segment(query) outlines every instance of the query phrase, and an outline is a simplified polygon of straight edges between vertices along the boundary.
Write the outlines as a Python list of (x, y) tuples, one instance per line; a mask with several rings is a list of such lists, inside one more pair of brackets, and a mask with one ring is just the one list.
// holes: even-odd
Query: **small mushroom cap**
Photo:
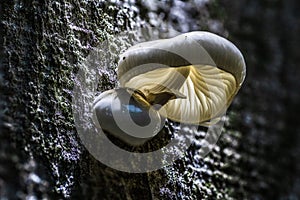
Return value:
[(236, 46), (226, 39), (208, 32), (197, 31), (183, 34), (169, 39), (165, 39), (141, 43), (129, 48), (126, 52), (121, 55), (118, 67), (118, 76), (122, 87), (127, 87), (140, 90), (145, 96), (150, 98), (155, 93), (157, 97), (161, 93), (168, 91), (173, 93), (175, 97), (168, 101), (162, 108), (162, 114), (175, 121), (188, 123), (203, 124), (224, 114), (229, 105), (243, 83), (246, 73), (246, 68), (243, 56)]
[(119, 88), (117, 89), (109, 90), (102, 93), (96, 98), (93, 104), (93, 120), (97, 128), (99, 128), (106, 133), (115, 137), (130, 145), (135, 146), (141, 145), (154, 136), (160, 131), (164, 124), (165, 119), (162, 119), (158, 112), (153, 109), (142, 103), (137, 101), (133, 96), (133, 91), (127, 88)]

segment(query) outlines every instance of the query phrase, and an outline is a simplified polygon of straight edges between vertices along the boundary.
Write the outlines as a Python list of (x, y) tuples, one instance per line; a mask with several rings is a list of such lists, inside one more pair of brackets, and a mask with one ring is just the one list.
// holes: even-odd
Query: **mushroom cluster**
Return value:
[(240, 88), (244, 80), (246, 73), (246, 66), (242, 55), (236, 46), (226, 39), (209, 32), (196, 31), (180, 35), (173, 38), (151, 41), (138, 44), (130, 48), (120, 56), (120, 60), (118, 64), (118, 77), (120, 84), (120, 88), (103, 92), (93, 103), (94, 119), (98, 125), (103, 130), (117, 137), (130, 145), (139, 145), (150, 139), (157, 134), (163, 125), (166, 118), (179, 122), (192, 124), (207, 125), (216, 123), (225, 112)]

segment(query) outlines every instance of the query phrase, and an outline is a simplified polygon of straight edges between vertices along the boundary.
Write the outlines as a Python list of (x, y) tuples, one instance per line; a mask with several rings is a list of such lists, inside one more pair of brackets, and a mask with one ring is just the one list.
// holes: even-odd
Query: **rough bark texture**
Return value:
[[(251, 198), (265, 198), (274, 199), (278, 198), (287, 199), (296, 199), (300, 197), (300, 187), (299, 180), (300, 176), (299, 159), (300, 144), (298, 119), (300, 96), (299, 92), (300, 84), (299, 80), (300, 70), (298, 64), (300, 56), (299, 51), (299, 11), (300, 5), (298, 1), (290, 0), (288, 1), (241, 1), (231, 6), (227, 6), (228, 19), (226, 23), (232, 39), (237, 42), (245, 56), (248, 68), (248, 74), (244, 88), (241, 92), (240, 105), (236, 107), (241, 114), (241, 122), (240, 127), (243, 133), (243, 137), (239, 152), (243, 152), (241, 162), (243, 170), (240, 176), (246, 181), (245, 189)], [(223, 5), (229, 5), (230, 1), (225, 1)]]
[[(32, 1), (21, 0), (17, 1), (1, 1), (0, 6), (0, 54), (0, 89), (1, 93), (0, 106), (0, 198), (7, 199), (45, 198), (52, 199), (64, 198), (79, 199), (243, 199), (296, 199), (300, 197), (300, 165), (299, 160), (300, 148), (298, 115), (300, 106), (299, 83), (299, 42), (300, 28), (299, 4), (297, 0), (273, 1), (263, 0), (217, 1), (153, 1), (115, 3), (88, 0), (84, 1)], [(198, 156), (201, 145), (196, 141), (204, 136), (199, 134), (183, 159), (176, 161), (173, 165), (157, 171), (143, 174), (132, 174), (116, 171), (105, 166), (91, 156), (82, 144), (76, 133), (72, 111), (72, 90), (80, 62), (84, 60), (91, 50), (112, 34), (141, 25), (142, 19), (148, 24), (162, 28), (160, 33), (163, 37), (171, 35), (173, 31), (209, 30), (230, 38), (243, 52), (248, 68), (246, 81), (228, 113), (229, 119), (215, 149), (205, 159)], [(102, 77), (101, 90), (113, 87), (115, 83), (114, 76), (112, 73)]]

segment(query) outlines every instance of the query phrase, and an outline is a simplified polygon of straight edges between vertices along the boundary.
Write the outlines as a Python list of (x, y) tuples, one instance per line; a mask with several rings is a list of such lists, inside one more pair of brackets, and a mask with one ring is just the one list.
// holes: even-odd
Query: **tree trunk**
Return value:
[[(1, 27), (0, 84), (1, 97), (0, 102), (0, 199), (62, 199), (66, 198), (75, 199), (251, 199), (300, 198), (300, 164), (298, 159), (300, 151), (300, 127), (298, 118), (300, 97), (299, 92), (299, 37), (300, 33), (299, 4), (297, 0), (275, 1), (260, 0), (220, 1), (166, 1), (118, 2), (118, 3), (87, 0), (81, 1), (68, 0), (64, 1), (30, 1), (26, 0), (0, 2)], [(153, 25), (159, 37), (168, 37), (176, 32), (184, 32), (196, 30), (208, 30), (227, 37), (239, 47), (245, 58), (247, 66), (247, 78), (238, 95), (227, 113), (229, 119), (217, 144), (209, 155), (204, 158), (199, 156), (201, 147), (198, 141), (204, 138), (200, 135), (195, 139), (183, 158), (166, 167), (153, 172), (132, 174), (115, 170), (101, 163), (88, 152), (77, 133), (72, 107), (73, 89), (76, 84), (76, 75), (81, 68), (81, 64), (93, 50), (115, 34), (130, 31), (137, 27)], [(113, 88), (116, 83), (114, 68), (116, 61), (110, 57), (112, 66), (101, 74), (98, 92)], [(123, 48), (131, 44), (127, 36), (125, 40), (117, 39), (115, 45)], [(164, 131), (174, 131), (171, 124)], [(118, 57), (112, 53), (111, 57)]]

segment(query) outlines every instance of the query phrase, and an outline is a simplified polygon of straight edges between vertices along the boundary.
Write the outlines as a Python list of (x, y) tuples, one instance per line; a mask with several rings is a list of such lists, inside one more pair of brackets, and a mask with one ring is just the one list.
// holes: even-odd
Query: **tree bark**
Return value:
[[(40, 199), (183, 199), (267, 199), (300, 197), (300, 165), (298, 157), (300, 152), (299, 125), (297, 116), (299, 112), (299, 57), (299, 3), (295, 0), (278, 1), (242, 0), (238, 2), (224, 1), (212, 1), (205, 3), (198, 1), (172, 1), (147, 3), (148, 1), (132, 3), (124, 2), (117, 3), (87, 0), (83, 1), (66, 0), (42, 1), (4, 1), (0, 2), (0, 45), (0, 89), (1, 93), (0, 106), (0, 198), (15, 199), (35, 198)], [(240, 48), (245, 57), (247, 68), (247, 78), (236, 99), (228, 112), (229, 119), (217, 144), (209, 155), (204, 158), (199, 157), (200, 147), (197, 142), (202, 136), (194, 139), (195, 144), (191, 146), (185, 156), (172, 165), (153, 172), (133, 174), (118, 171), (110, 168), (96, 160), (86, 149), (77, 134), (72, 109), (74, 78), (80, 67), (79, 63), (85, 60), (91, 51), (108, 37), (143, 24), (157, 26), (160, 36), (165, 37), (175, 31), (184, 32), (196, 30), (208, 30), (227, 37)], [(109, 69), (107, 76), (103, 76), (100, 91), (112, 88), (115, 83), (114, 69)]]

